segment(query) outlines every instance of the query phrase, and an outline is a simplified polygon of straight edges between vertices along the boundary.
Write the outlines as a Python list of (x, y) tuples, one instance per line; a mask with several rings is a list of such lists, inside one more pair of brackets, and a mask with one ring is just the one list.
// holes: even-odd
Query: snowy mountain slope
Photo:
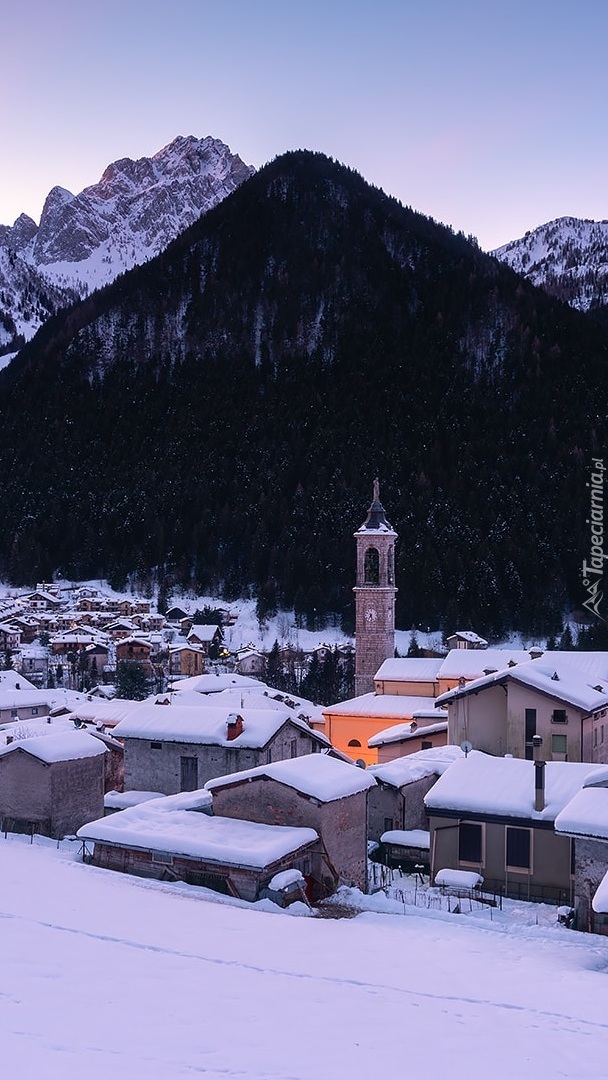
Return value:
[(608, 221), (595, 221), (570, 217), (563, 217), (547, 223), (492, 252), (495, 257), (550, 294), (564, 300), (573, 307), (584, 311), (608, 304)]
[(63, 306), (116, 278), (120, 274), (158, 254), (171, 240), (234, 190), (255, 171), (215, 138), (178, 137), (152, 157), (135, 160), (124, 158), (109, 165), (99, 182), (76, 195), (60, 187), (53, 188), (46, 199), (39, 226), (26, 215), (21, 215), (12, 227), (0, 226), (0, 351), (10, 351), (19, 335), (28, 340), (56, 306)]

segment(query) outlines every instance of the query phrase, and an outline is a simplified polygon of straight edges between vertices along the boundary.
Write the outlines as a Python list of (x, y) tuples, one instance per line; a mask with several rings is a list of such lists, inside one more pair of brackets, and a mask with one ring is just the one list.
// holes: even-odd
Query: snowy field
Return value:
[(3, 1080), (174, 1080), (193, 1077), (268, 1080), (349, 1080), (409, 1076), (462, 1080), (480, 1076), (501, 1080), (605, 1078), (608, 1072), (608, 941), (550, 925), (522, 925), (512, 920), (406, 909), (394, 914), (368, 911), (352, 919), (330, 920), (256, 910), (195, 889), (128, 878), (82, 864), (68, 844), (0, 837), (0, 1061)]

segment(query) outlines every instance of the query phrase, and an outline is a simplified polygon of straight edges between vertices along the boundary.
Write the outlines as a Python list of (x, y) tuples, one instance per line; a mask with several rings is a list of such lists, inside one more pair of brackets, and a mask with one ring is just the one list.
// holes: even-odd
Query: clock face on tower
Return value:
[(377, 613), (375, 609), (371, 608), (367, 610), (365, 615), (366, 621), (370, 626), (376, 623), (377, 617)]

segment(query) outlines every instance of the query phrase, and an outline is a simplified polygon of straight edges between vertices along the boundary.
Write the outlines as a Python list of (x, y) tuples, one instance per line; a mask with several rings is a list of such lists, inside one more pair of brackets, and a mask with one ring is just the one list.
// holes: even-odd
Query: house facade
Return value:
[(105, 746), (97, 739), (81, 731), (34, 737), (10, 744), (0, 750), (0, 822), (2, 830), (37, 833), (58, 839), (76, 832), (79, 827), (103, 814)]
[(608, 656), (594, 653), (591, 663), (583, 653), (578, 661), (575, 653), (567, 654), (566, 661), (559, 654), (549, 653), (540, 658), (499, 670), (448, 692), (437, 699), (437, 705), (448, 709), (448, 741), (458, 745), (466, 740), (476, 749), (499, 756), (506, 754), (531, 760), (533, 756), (533, 738), (538, 735), (542, 740), (542, 757), (548, 761), (608, 761), (608, 680), (600, 677), (598, 670), (608, 670)]
[(571, 904), (574, 892), (573, 858), (571, 840), (555, 831), (555, 817), (582, 786), (589, 771), (588, 765), (582, 763), (529, 761), (513, 758), (496, 758), (473, 750), (464, 760), (455, 762), (439, 779), (425, 797), (431, 835), (431, 868), (433, 879), (441, 869), (474, 871), (482, 875), (486, 889), (519, 899)]
[(576, 929), (608, 936), (608, 905), (606, 901), (606, 891), (608, 887), (608, 768), (599, 768), (590, 772), (582, 788), (564, 808), (556, 818), (555, 827), (557, 833), (571, 838), (574, 848), (574, 907), (576, 915)]
[[(290, 825), (314, 829), (320, 838), (337, 882), (367, 891), (368, 793), (377, 783), (370, 774), (351, 765), (323, 755), (314, 755), (293, 760), (285, 761), (209, 781), (206, 787), (212, 792), (214, 814), (273, 825)], [(323, 891), (334, 891), (331, 882), (319, 883)]]
[(293, 758), (317, 752), (327, 747), (327, 741), (304, 722), (297, 719), (289, 709), (242, 709), (237, 713), (226, 707), (218, 708), (208, 704), (199, 706), (161, 705), (142, 703), (141, 707), (114, 728), (113, 734), (125, 743), (124, 777), (126, 790), (154, 790), (168, 795), (200, 788), (212, 778), (285, 758)]

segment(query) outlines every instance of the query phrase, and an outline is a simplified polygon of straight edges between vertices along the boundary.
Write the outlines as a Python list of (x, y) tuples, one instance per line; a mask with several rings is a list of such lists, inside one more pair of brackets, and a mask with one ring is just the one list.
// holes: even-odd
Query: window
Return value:
[(431, 740), (422, 740), (421, 743), (421, 749), (424, 750), (428, 749), (432, 749), (433, 745)]
[(506, 827), (506, 868), (518, 871), (524, 870), (531, 871), (531, 831), (524, 828)]
[[(561, 754), (566, 755), (567, 751), (567, 735), (554, 735), (551, 736), (551, 746), (552, 754)], [(596, 731), (594, 735), (598, 735)]]
[(459, 863), (478, 865), (483, 865), (483, 826), (480, 824), (461, 822), (459, 826)]
[(568, 721), (567, 714), (566, 710), (562, 709), (557, 709), (552, 712), (551, 722), (558, 724), (566, 724)]
[(164, 852), (152, 852), (152, 862), (159, 864), (172, 865), (173, 861), (173, 857), (170, 853)]
[(290, 756), (292, 759), (297, 757), (297, 739), (293, 738), (290, 742)]
[(593, 747), (597, 747), (598, 742), (598, 738), (597, 727), (595, 727), (593, 733)]
[(150, 745), (150, 749), (153, 750), (162, 750), (162, 743), (160, 742), (151, 742)]
[(384, 817), (384, 832), (391, 831), (393, 828), (393, 819), (389, 817)]
[(353, 739), (348, 742), (348, 747), (361, 747), (361, 743), (358, 739)]
[(529, 760), (533, 760), (533, 738), (536, 734), (536, 709), (526, 708), (525, 711), (525, 758)]
[(604, 741), (604, 726), (602, 723), (601, 728), (600, 742), (603, 743)]

